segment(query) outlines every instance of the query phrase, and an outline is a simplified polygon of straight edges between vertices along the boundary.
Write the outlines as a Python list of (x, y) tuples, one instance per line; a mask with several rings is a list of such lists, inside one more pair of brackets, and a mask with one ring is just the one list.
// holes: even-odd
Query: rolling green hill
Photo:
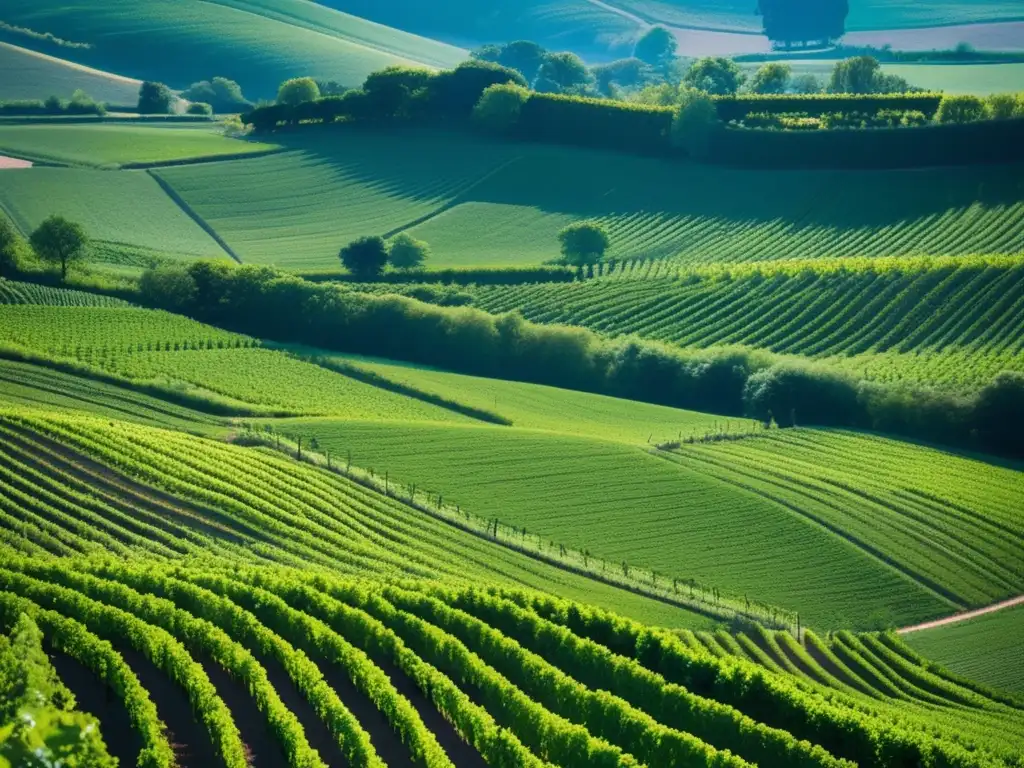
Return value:
[(14, 100), (45, 99), (53, 94), (68, 100), (76, 90), (82, 89), (98, 101), (119, 105), (133, 104), (137, 102), (140, 82), (108, 73), (83, 67), (64, 60), (5, 43), (0, 43), (0, 100)]
[[(1024, 693), (1024, 661), (1019, 640), (1024, 629), (1024, 608), (1017, 607), (958, 623), (904, 635), (903, 640), (916, 651), (940, 663), (954, 672), (976, 681), (1020, 695)], [(979, 647), (987, 649), (983, 656), (973, 652)]]
[[(1024, 246), (1016, 223), (1024, 213), (1024, 191), (1016, 168), (944, 169), (876, 172), (752, 172), (669, 163), (613, 154), (525, 144), (495, 143), (458, 136), (328, 131), (278, 139), (293, 151), (269, 158), (160, 170), (162, 177), (246, 260), (298, 268), (335, 266), (339, 247), (357, 236), (405, 231), (432, 244), (432, 266), (536, 265), (558, 256), (557, 232), (568, 223), (582, 219), (597, 219), (610, 230), (610, 258), (668, 259), (681, 264), (861, 256), (948, 255), (975, 253), (1020, 253)], [(440, 170), (433, 158), (447, 158)]]
[(465, 58), (462, 50), (334, 11), (305, 0), (144, 0), (118, 0), (100, 5), (82, 0), (71, 2), (13, 0), (4, 5), (4, 22), (91, 46), (61, 51), (75, 62), (137, 78), (163, 81), (176, 88), (184, 88), (193, 82), (223, 75), (240, 83), (248, 98), (272, 97), (282, 80), (308, 75), (356, 86), (372, 71), (394, 64), (418, 64), (449, 67)]

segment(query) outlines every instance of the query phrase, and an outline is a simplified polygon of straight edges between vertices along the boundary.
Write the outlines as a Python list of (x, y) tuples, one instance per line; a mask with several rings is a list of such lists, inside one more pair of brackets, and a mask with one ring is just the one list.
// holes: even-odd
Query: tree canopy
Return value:
[(790, 65), (782, 62), (769, 62), (764, 64), (756, 71), (749, 84), (750, 92), (758, 94), (780, 94), (785, 93), (792, 77), (792, 69)]
[(529, 99), (530, 95), (528, 90), (520, 86), (511, 84), (500, 84), (488, 87), (483, 93), (472, 114), (474, 124), (486, 131), (498, 134), (505, 134), (511, 132), (517, 124), (523, 107)]
[(310, 77), (303, 77), (288, 80), (281, 84), (277, 98), (278, 103), (292, 106), (307, 102), (314, 101), (320, 97), (319, 87), (314, 79)]
[(83, 226), (57, 215), (51, 215), (30, 235), (30, 244), (40, 259), (54, 265), (59, 265), (62, 280), (66, 279), (70, 267), (84, 259), (88, 248), (89, 240)]
[(19, 263), (20, 241), (16, 230), (11, 222), (5, 216), (0, 216), (0, 277), (10, 277), (18, 271)]
[(565, 52), (548, 54), (538, 73), (538, 83), (554, 84), (556, 91), (567, 91), (585, 86), (590, 82), (591, 74), (582, 59), (574, 53)]
[(634, 48), (634, 57), (653, 67), (664, 68), (676, 57), (677, 47), (677, 42), (674, 36), (666, 29), (660, 26), (655, 26), (646, 32), (637, 42)]
[(914, 90), (903, 78), (893, 75), (888, 75), (883, 72), (879, 61), (872, 56), (859, 56), (837, 62), (833, 69), (828, 87), (829, 92), (836, 93), (866, 94), (879, 93), (902, 93)]
[(182, 92), (182, 97), (193, 102), (209, 104), (215, 112), (222, 113), (240, 112), (251, 107), (252, 103), (245, 98), (238, 83), (232, 80), (222, 77), (215, 77), (211, 80), (206, 80), (193, 83), (189, 88)]
[(785, 47), (804, 46), (811, 44), (827, 44), (842, 37), (845, 32), (845, 23), (849, 10), (849, 0), (758, 0), (758, 11), (763, 17), (764, 33), (770, 40)]
[(609, 238), (604, 228), (593, 222), (576, 222), (562, 229), (558, 236), (561, 246), (561, 252), (566, 263), (575, 266), (581, 266), (597, 263), (604, 255), (609, 245)]
[(745, 77), (737, 64), (730, 59), (722, 57), (706, 57), (695, 62), (683, 78), (684, 83), (689, 86), (713, 95), (728, 95), (737, 93), (740, 87), (745, 82)]
[(138, 108), (139, 114), (169, 114), (172, 110), (174, 96), (170, 89), (162, 83), (147, 81), (142, 83), (139, 94)]
[(402, 233), (392, 240), (389, 250), (389, 260), (392, 266), (399, 269), (412, 269), (421, 267), (430, 255), (429, 245), (424, 241), (419, 240), (406, 233)]
[(368, 236), (357, 239), (341, 249), (339, 256), (344, 267), (355, 276), (364, 278), (375, 277), (381, 274), (387, 262), (389, 254), (386, 242), (380, 236)]

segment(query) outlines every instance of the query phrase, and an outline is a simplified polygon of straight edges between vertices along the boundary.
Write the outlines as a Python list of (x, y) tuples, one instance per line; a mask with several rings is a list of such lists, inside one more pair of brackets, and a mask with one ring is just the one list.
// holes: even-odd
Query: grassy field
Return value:
[(44, 99), (53, 94), (68, 100), (76, 90), (84, 90), (96, 100), (117, 105), (124, 105), (136, 103), (141, 82), (73, 64), (64, 60), (5, 43), (0, 43), (0, 100)]
[(154, 164), (269, 151), (275, 149), (274, 145), (227, 138), (208, 125), (170, 124), (157, 126), (112, 124), (89, 125), (14, 125), (0, 126), (0, 151), (30, 159), (97, 167), (109, 167), (127, 164)]
[[(1016, 224), (1024, 213), (1024, 192), (1017, 169), (934, 169), (888, 172), (749, 172), (676, 164), (612, 154), (534, 145), (500, 144), (442, 135), (331, 133), (282, 139), (292, 151), (269, 157), (220, 164), (163, 169), (158, 173), (246, 260), (296, 268), (335, 267), (339, 247), (358, 235), (388, 233), (404, 227), (433, 247), (432, 266), (535, 265), (558, 256), (557, 231), (573, 220), (596, 219), (610, 229), (610, 258), (668, 259), (680, 265), (796, 258), (1019, 252), (1024, 248)], [(439, 170), (433, 159), (440, 154), (452, 159)]]
[(625, 561), (633, 567), (651, 568), (668, 578), (693, 578), (736, 596), (747, 594), (800, 611), (806, 622), (818, 626), (869, 626), (950, 611), (949, 604), (926, 589), (766, 497), (719, 481), (697, 469), (672, 464), (633, 447), (605, 441), (496, 427), (447, 427), (436, 425), (397, 425), (384, 431), (372, 423), (305, 420), (279, 425), (283, 432), (311, 436), (337, 457), (351, 455), (354, 464), (433, 493), (482, 517), (525, 528), (530, 533), (576, 549), (587, 549), (615, 567)]
[(958, 674), (966, 676), (981, 683), (1021, 695), (1024, 691), (1024, 654), (1020, 639), (1024, 633), (1024, 607), (1016, 607), (963, 622), (904, 635), (903, 640), (915, 650)]
[(675, 439), (680, 435), (690, 436), (722, 431), (739, 431), (753, 428), (751, 422), (582, 392), (574, 392), (541, 385), (470, 376), (389, 361), (351, 356), (333, 355), (328, 358), (369, 372), (386, 380), (466, 406), (500, 415), (518, 428), (543, 430), (568, 435), (590, 436), (636, 445)]
[[(1018, 92), (1024, 88), (1024, 64), (886, 64), (882, 67), (886, 73), (902, 77), (914, 86), (930, 91), (942, 91), (955, 94), (967, 93), (981, 95)], [(809, 61), (786, 61), (792, 68), (795, 74), (812, 74), (827, 81), (836, 62), (825, 60)]]
[(472, 288), (476, 306), (491, 312), (519, 311), (536, 322), (582, 325), (606, 334), (635, 334), (688, 347), (739, 345), (816, 358), (872, 380), (910, 382), (971, 391), (1003, 369), (1021, 371), (1021, 314), (1024, 267), (1019, 259), (965, 259), (916, 262), (892, 260), (751, 265), (723, 272), (683, 272), (674, 277), (647, 277), (662, 266), (658, 261), (621, 265), (614, 275), (576, 283)]
[(80, 63), (142, 79), (159, 80), (179, 89), (201, 80), (223, 75), (239, 82), (248, 98), (273, 97), (279, 84), (290, 77), (308, 75), (356, 86), (371, 72), (392, 65), (421, 64), (440, 67), (456, 64), (465, 57), (464, 50), (376, 24), (302, 0), (185, 0), (176, 3), (169, 0), (118, 0), (98, 6), (85, 0), (71, 2), (16, 0), (5, 4), (5, 22), (93, 46), (88, 49), (68, 49), (67, 56)]
[(164, 192), (153, 178), (143, 171), (117, 172), (84, 169), (35, 168), (25, 171), (0, 173), (0, 205), (24, 233), (28, 234), (50, 215), (59, 214), (81, 224), (94, 242), (91, 258), (98, 261), (145, 261), (146, 254), (160, 257), (195, 258), (228, 258), (226, 254), (213, 238), (201, 228)]

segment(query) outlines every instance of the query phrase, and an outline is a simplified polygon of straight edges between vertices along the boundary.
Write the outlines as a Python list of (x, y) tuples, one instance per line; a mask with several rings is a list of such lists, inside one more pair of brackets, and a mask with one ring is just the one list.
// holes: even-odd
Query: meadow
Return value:
[(209, 125), (171, 124), (163, 125), (135, 125), (103, 123), (64, 125), (54, 124), (32, 125), (0, 125), (0, 151), (30, 159), (82, 166), (110, 168), (129, 164), (144, 165), (267, 152), (276, 149), (275, 145), (226, 137)]
[[(958, 94), (988, 95), (998, 93), (1013, 93), (1019, 91), (1024, 84), (1024, 64), (1018, 63), (970, 64), (898, 64), (886, 63), (881, 67), (885, 73), (901, 77), (916, 87), (932, 92), (942, 92)], [(786, 60), (796, 74), (811, 74), (827, 81), (836, 62), (827, 60)]]
[(13, 100), (41, 100), (55, 94), (63, 99), (70, 99), (76, 90), (82, 89), (98, 101), (118, 105), (137, 103), (140, 81), (85, 67), (14, 45), (0, 42), (0, 101)]
[[(917, 652), (943, 665), (957, 674), (990, 686), (1024, 696), (1024, 660), (1019, 639), (1024, 631), (1024, 608), (1017, 607), (962, 622), (903, 635), (902, 640)], [(971, 652), (978, 647), (986, 648), (986, 653), (981, 655)]]
[(13, 0), (5, 4), (5, 22), (93, 46), (87, 49), (67, 49), (67, 56), (76, 62), (136, 78), (162, 81), (180, 90), (197, 81), (223, 75), (240, 83), (249, 99), (273, 96), (282, 80), (303, 74), (356, 86), (371, 72), (391, 65), (451, 66), (465, 58), (463, 50), (299, 0), (233, 0), (169, 2), (165, 0), (115, 0), (100, 7), (86, 0), (67, 2)]
[[(279, 139), (292, 151), (274, 156), (219, 164), (162, 169), (158, 172), (245, 260), (294, 268), (336, 267), (337, 249), (356, 236), (404, 231), (431, 244), (435, 267), (535, 265), (558, 257), (557, 232), (568, 223), (581, 219), (598, 220), (610, 231), (609, 259), (666, 259), (681, 265), (800, 258), (1018, 253), (1024, 248), (1017, 225), (1024, 212), (1019, 176), (1014, 168), (944, 168), (907, 171), (807, 172), (755, 172), (663, 163), (656, 160), (539, 145), (498, 143), (445, 134), (378, 133), (332, 130)], [(433, 158), (442, 154), (451, 159), (440, 174)]]
[[(116, 261), (145, 261), (146, 253), (164, 258), (228, 258), (221, 246), (176, 204), (150, 175), (142, 171), (116, 172), (86, 169), (42, 168), (0, 174), (0, 205), (24, 233), (30, 233), (51, 215), (58, 214), (80, 223), (95, 243), (89, 259), (101, 262)], [(143, 256), (120, 254), (122, 250)]]

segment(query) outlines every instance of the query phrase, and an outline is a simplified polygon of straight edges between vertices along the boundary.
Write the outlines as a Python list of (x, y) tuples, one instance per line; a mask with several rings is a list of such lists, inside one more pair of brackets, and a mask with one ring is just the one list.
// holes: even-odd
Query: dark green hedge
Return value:
[(516, 132), (519, 137), (531, 140), (575, 145), (653, 155), (662, 155), (671, 151), (671, 130), (674, 113), (673, 109), (569, 96), (533, 93), (523, 106)]
[(826, 114), (855, 112), (862, 114), (874, 115), (881, 111), (920, 111), (930, 119), (937, 113), (942, 98), (942, 94), (875, 94), (869, 95), (847, 94), (806, 95), (751, 95), (717, 96), (714, 100), (720, 119), (726, 122), (742, 120), (746, 115), (753, 113), (784, 114), (798, 114), (810, 117), (819, 117)]
[(713, 162), (747, 168), (781, 169), (798, 168), (902, 168), (935, 166), (1024, 162), (1024, 119), (889, 129), (841, 129), (810, 131), (785, 131), (726, 128), (718, 132), (713, 142), (711, 155)]
[(348, 282), (359, 283), (366, 282), (404, 284), (485, 285), (508, 285), (553, 282), (570, 282), (578, 277), (577, 270), (559, 266), (535, 266), (537, 267), (461, 268), (413, 270), (407, 272), (393, 271), (367, 279), (358, 278), (349, 273), (336, 270), (320, 270), (297, 273), (299, 277), (314, 282)]

